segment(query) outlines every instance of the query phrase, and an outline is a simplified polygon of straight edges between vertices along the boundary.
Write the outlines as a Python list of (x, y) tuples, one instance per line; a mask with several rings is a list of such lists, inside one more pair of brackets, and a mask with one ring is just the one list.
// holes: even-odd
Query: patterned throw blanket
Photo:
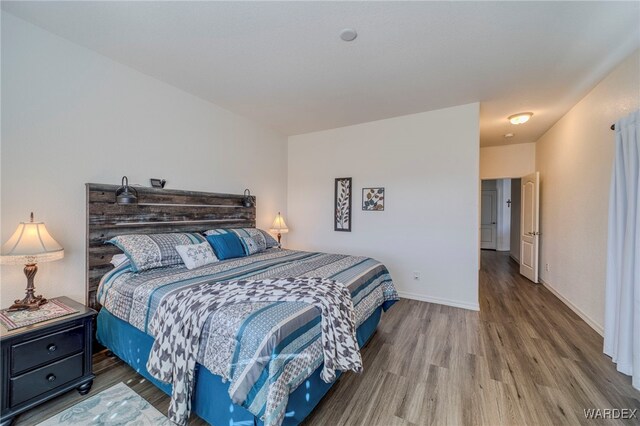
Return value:
[[(303, 302), (315, 307), (321, 312), (321, 338), (324, 363), (321, 378), (328, 383), (336, 379), (336, 370), (362, 372), (362, 362), (356, 337), (355, 314), (350, 292), (346, 286), (333, 280), (317, 278), (280, 278), (276, 279), (243, 280), (203, 284), (189, 288), (167, 297), (162, 301), (149, 325), (150, 332), (156, 336), (147, 365), (148, 372), (158, 379), (173, 386), (168, 418), (180, 425), (186, 424), (190, 413), (196, 365), (202, 329), (209, 316), (218, 309), (226, 305), (248, 302)], [(284, 418), (280, 415), (267, 421), (267, 426), (280, 424)], [(239, 359), (237, 363), (242, 364), (252, 361)]]

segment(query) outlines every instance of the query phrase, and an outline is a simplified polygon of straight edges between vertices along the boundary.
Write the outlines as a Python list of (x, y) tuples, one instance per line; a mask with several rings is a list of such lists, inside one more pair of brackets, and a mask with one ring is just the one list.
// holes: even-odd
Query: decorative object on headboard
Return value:
[(116, 198), (116, 202), (119, 204), (135, 204), (137, 201), (137, 196), (138, 194), (136, 189), (129, 187), (128, 180), (127, 176), (123, 176), (122, 181), (122, 186), (118, 188), (115, 192)]
[(15, 232), (2, 247), (1, 251), (0, 264), (24, 264), (24, 272), (27, 278), (26, 297), (21, 300), (16, 300), (8, 311), (29, 310), (36, 310), (48, 301), (41, 295), (35, 296), (34, 278), (38, 270), (37, 263), (47, 262), (62, 259), (64, 255), (64, 250), (48, 232), (44, 223), (34, 221), (34, 216), (32, 211), (29, 222), (21, 222)]
[(250, 191), (249, 189), (245, 189), (244, 194), (243, 203), (244, 207), (249, 208), (250, 208), (254, 205), (253, 202)]
[(170, 232), (200, 232), (215, 228), (228, 228), (255, 227), (256, 206), (255, 197), (251, 196), (252, 208), (244, 208), (244, 195), (236, 194), (224, 194), (143, 187), (137, 187), (137, 205), (120, 205), (114, 201), (113, 193), (118, 187), (113, 185), (86, 183), (87, 195), (87, 305), (95, 309), (100, 308), (96, 300), (96, 293), (101, 277), (113, 267), (110, 262), (112, 256), (122, 252), (117, 248), (104, 242), (118, 235), (131, 234), (144, 234)]
[(270, 229), (271, 232), (273, 232), (277, 233), (278, 247), (281, 247), (281, 235), (282, 233), (286, 233), (290, 232), (280, 212), (279, 211)]
[(150, 178), (150, 182), (152, 187), (157, 188), (164, 188), (165, 184), (166, 184), (166, 180), (164, 179)]

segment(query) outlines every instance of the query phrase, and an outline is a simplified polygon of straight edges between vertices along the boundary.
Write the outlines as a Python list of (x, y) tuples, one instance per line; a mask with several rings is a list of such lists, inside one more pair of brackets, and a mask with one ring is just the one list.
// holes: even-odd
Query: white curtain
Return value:
[(640, 206), (640, 111), (637, 111), (615, 123), (615, 155), (609, 206), (608, 239), (604, 341), (604, 353), (610, 356), (617, 365), (617, 370), (632, 377), (632, 383), (635, 388), (640, 389)]

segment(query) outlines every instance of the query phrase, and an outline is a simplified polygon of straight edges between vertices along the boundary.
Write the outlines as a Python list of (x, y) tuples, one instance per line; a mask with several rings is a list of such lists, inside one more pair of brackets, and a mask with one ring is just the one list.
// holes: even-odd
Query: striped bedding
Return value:
[[(302, 302), (250, 302), (222, 307), (211, 315), (202, 332), (197, 362), (230, 383), (229, 393), (234, 403), (241, 405), (268, 424), (277, 424), (282, 417), (290, 394), (323, 363), (321, 341), (320, 314), (316, 309)], [(286, 250), (274, 248), (251, 256), (223, 261), (190, 270), (182, 265), (155, 269), (133, 274), (127, 261), (104, 276), (98, 290), (98, 301), (112, 314), (151, 336), (148, 326), (161, 301), (168, 295), (205, 282), (217, 282), (230, 280), (299, 277), (305, 276), (336, 280), (346, 285), (351, 293), (356, 315), (356, 326), (361, 325), (380, 305), (386, 310), (398, 297), (388, 271), (384, 265), (371, 258), (332, 254)]]

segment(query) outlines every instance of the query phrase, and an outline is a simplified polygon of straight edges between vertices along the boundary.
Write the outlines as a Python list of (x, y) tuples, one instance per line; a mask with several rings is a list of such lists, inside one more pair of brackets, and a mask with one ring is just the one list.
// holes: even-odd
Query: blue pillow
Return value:
[(234, 233), (229, 233), (214, 235), (210, 235), (205, 237), (212, 247), (218, 259), (223, 260), (245, 256), (245, 252), (242, 244), (238, 236)]

